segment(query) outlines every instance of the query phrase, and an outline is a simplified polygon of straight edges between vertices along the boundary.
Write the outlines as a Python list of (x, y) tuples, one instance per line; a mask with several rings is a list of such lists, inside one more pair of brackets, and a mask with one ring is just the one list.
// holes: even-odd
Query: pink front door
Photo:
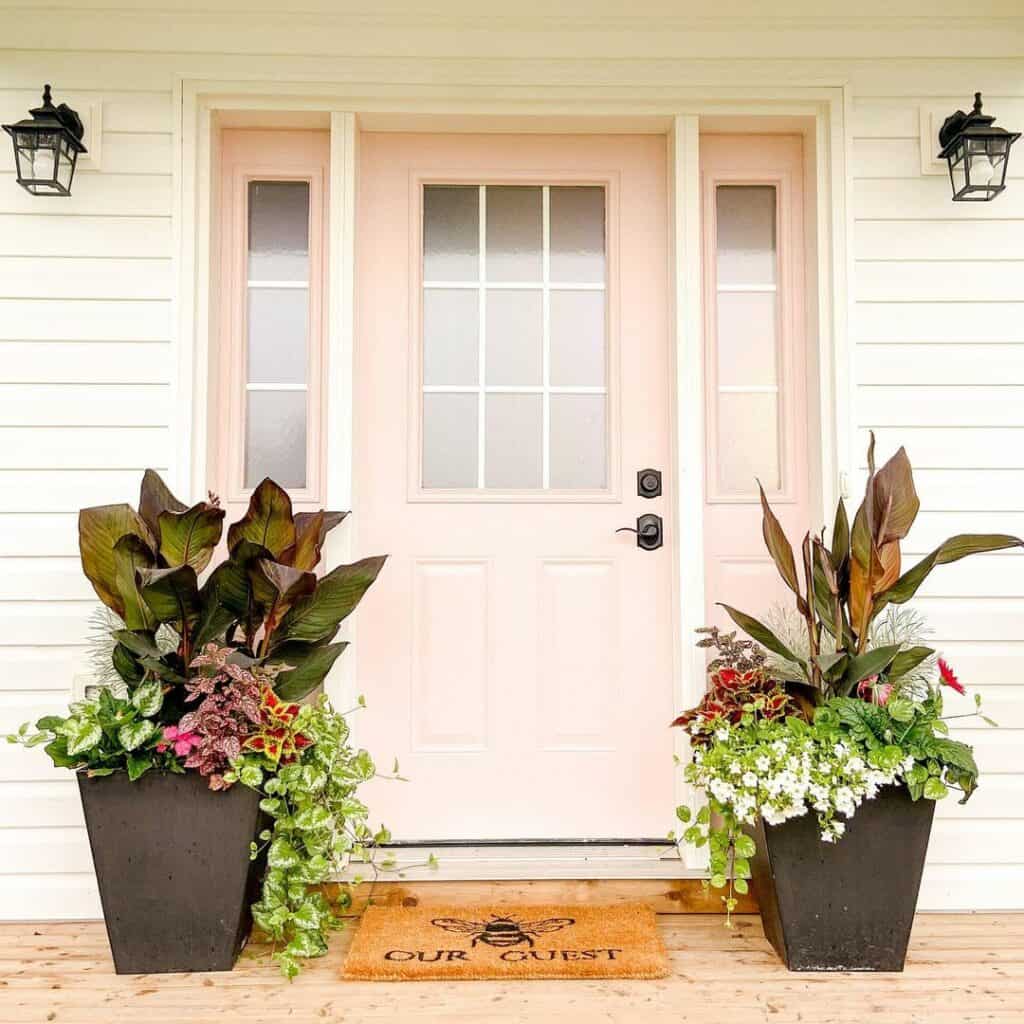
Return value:
[[(359, 170), (354, 498), (358, 550), (390, 553), (388, 565), (360, 611), (357, 641), (358, 683), (367, 700), (357, 737), (385, 767), (395, 754), (407, 783), (374, 783), (369, 802), (399, 840), (449, 840), (661, 837), (668, 830), (673, 802), (672, 736), (673, 686), (671, 570), (676, 543), (666, 498), (638, 496), (638, 470), (669, 470), (668, 222), (664, 136), (407, 135), (363, 134)], [(646, 513), (664, 518), (664, 545), (648, 552), (622, 531)]]

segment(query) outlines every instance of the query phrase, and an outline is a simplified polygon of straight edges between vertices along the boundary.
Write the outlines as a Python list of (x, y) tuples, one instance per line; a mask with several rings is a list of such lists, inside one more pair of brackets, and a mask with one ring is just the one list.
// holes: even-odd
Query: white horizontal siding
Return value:
[[(52, 74), (57, 96), (82, 110), (103, 107), (102, 167), (82, 163), (71, 200), (35, 200), (14, 185), (10, 149), (0, 146), (0, 728), (63, 703), (74, 676), (85, 669), (93, 599), (78, 569), (76, 512), (82, 505), (135, 499), (141, 469), (170, 466), (174, 433), (174, 238), (174, 76), (275, 77), (287, 88), (312, 81), (356, 83), (367, 96), (377, 88), (472, 99), (476, 82), (525, 98), (564, 96), (568, 107), (604, 82), (610, 66), (639, 94), (676, 81), (688, 57), (698, 57), (700, 85), (735, 90), (744, 82), (850, 83), (852, 315), (856, 395), (852, 416), (860, 454), (868, 428), (876, 428), (881, 453), (906, 443), (915, 464), (924, 507), (907, 549), (908, 560), (962, 529), (1024, 533), (1024, 168), (1017, 152), (1010, 189), (993, 204), (951, 204), (945, 178), (920, 175), (919, 108), (966, 106), (977, 87), (1006, 126), (1024, 126), (1024, 85), (1014, 33), (978, 25), (957, 34), (915, 20), (896, 28), (830, 29), (820, 4), (781, 0), (772, 13), (790, 15), (785, 27), (768, 33), (703, 24), (709, 13), (700, 6), (645, 0), (653, 15), (631, 20), (608, 4), (581, 3), (561, 30), (538, 28), (546, 5), (534, 3), (506, 24), (467, 10), (448, 19), (346, 19), (331, 0), (308, 0), (298, 17), (273, 0), (187, 0), (173, 8), (159, 0), (137, 5), (130, 18), (98, 2), (56, 3), (78, 11), (17, 16), (18, 49), (0, 55), (0, 113), (13, 120), (38, 101), (38, 85)], [(998, 730), (963, 722), (955, 732), (973, 743), (987, 776), (969, 805), (940, 807), (921, 901), (927, 907), (1024, 906), (1024, 780), (1017, 760), (1024, 735), (1024, 591), (1021, 556), (1011, 553), (937, 569), (920, 604), (964, 681), (979, 687)], [(0, 745), (0, 915), (77, 918), (99, 913), (76, 786), (37, 752)], [(880, 15), (963, 15), (957, 0), (869, 0)], [(0, 38), (14, 37), (11, 5), (0, 1)], [(392, 71), (383, 77), (370, 55), (393, 53)], [(985, 13), (998, 13), (999, 0), (980, 0)]]
[[(71, 200), (34, 200), (14, 184), (11, 146), (0, 146), (0, 734), (28, 719), (66, 707), (74, 677), (88, 671), (87, 639), (96, 598), (81, 571), (77, 547), (77, 510), (86, 505), (135, 500), (144, 468), (167, 469), (171, 459), (173, 356), (171, 324), (174, 277), (171, 208), (172, 108), (169, 79), (163, 91), (79, 89), (71, 103), (84, 113), (103, 107), (102, 168), (85, 161), (76, 176)], [(0, 896), (7, 916), (94, 917), (100, 911), (75, 783), (38, 752), (0, 744), (0, 792), (13, 798), (0, 823)], [(0, 110), (12, 119), (39, 100), (34, 89), (5, 90), (0, 69)], [(97, 59), (92, 77), (98, 86), (104, 77)]]
[[(852, 324), (855, 361), (858, 491), (863, 485), (867, 428), (875, 429), (881, 458), (904, 444), (914, 465), (923, 511), (905, 546), (905, 567), (950, 535), (959, 532), (1011, 532), (1024, 537), (1024, 218), (1024, 162), (1015, 162), (1007, 192), (990, 204), (952, 204), (946, 177), (921, 175), (920, 106), (942, 108), (942, 98), (907, 95), (856, 99), (852, 110), (853, 237)], [(971, 717), (954, 722), (953, 735), (972, 744), (983, 774), (981, 788), (965, 807), (948, 801), (939, 806), (920, 901), (924, 908), (968, 909), (980, 906), (1024, 907), (1024, 777), (1020, 760), (1024, 729), (1024, 557), (1005, 552), (938, 567), (922, 588), (918, 605), (935, 631), (935, 641), (972, 691), (982, 694), (985, 713), (1000, 724), (996, 730)], [(1009, 127), (1024, 124), (1024, 96), (987, 94), (985, 107)], [(947, 714), (970, 713), (972, 701), (949, 694)], [(968, 101), (948, 96), (949, 112)]]
[(31, 426), (45, 428), (56, 426), (118, 427), (153, 426), (166, 427), (170, 422), (170, 387), (163, 385), (131, 384), (0, 384), (0, 426)]

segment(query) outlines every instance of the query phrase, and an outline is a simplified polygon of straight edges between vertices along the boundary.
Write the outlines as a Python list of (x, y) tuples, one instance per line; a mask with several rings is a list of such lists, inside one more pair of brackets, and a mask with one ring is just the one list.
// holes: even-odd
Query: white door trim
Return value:
[[(671, 229), (674, 260), (675, 387), (674, 474), (670, 528), (680, 540), (674, 584), (676, 689), (680, 708), (697, 702), (703, 689), (703, 663), (691, 644), (692, 630), (703, 623), (703, 575), (690, 570), (704, 561), (700, 523), (703, 498), (703, 406), (699, 135), (701, 127), (719, 119), (806, 119), (813, 125), (808, 184), (815, 197), (815, 275), (808, 292), (819, 341), (820, 510), (834, 507), (840, 476), (852, 470), (852, 377), (847, 332), (851, 265), (848, 155), (849, 93), (845, 86), (731, 86), (714, 92), (682, 82), (674, 89), (662, 86), (641, 97), (629, 83), (603, 83), (601, 88), (578, 87), (576, 101), (508, 98), (481, 84), (466, 101), (436, 100), (426, 86), (399, 97), (389, 87), (301, 81), (222, 80), (183, 76), (176, 81), (174, 216), (178, 271), (177, 317), (178, 367), (174, 387), (176, 446), (170, 484), (180, 492), (201, 494), (206, 479), (208, 366), (211, 314), (211, 222), (217, 117), (267, 124), (331, 126), (328, 381), (337, 400), (328, 403), (327, 502), (333, 508), (352, 508), (352, 422), (351, 417), (356, 173), (359, 118), (386, 129), (503, 131), (532, 117), (539, 132), (624, 131), (634, 110), (637, 129), (665, 133), (671, 172)], [(524, 856), (522, 847), (469, 847), (465, 857), (448, 856), (430, 878), (675, 877), (700, 869), (700, 857), (666, 859), (646, 848), (612, 866), (592, 848), (546, 848), (537, 856)], [(338, 707), (351, 708), (356, 690), (357, 648), (355, 644), (327, 685)], [(352, 515), (327, 553), (334, 562), (358, 550), (358, 518)], [(409, 865), (424, 860), (429, 850), (402, 851), (401, 860)], [(693, 801), (672, 765), (680, 803)], [(677, 755), (687, 757), (685, 736), (678, 736)], [(384, 58), (376, 82), (387, 82)], [(617, 100), (608, 88), (617, 84), (623, 89)]]

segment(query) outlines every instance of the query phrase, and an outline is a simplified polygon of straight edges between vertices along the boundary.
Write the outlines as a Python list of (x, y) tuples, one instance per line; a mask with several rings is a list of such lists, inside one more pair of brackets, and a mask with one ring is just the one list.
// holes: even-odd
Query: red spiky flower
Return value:
[(952, 668), (943, 658), (938, 659), (938, 665), (940, 673), (940, 680), (941, 684), (949, 687), (959, 694), (966, 695), (966, 689), (958, 679)]

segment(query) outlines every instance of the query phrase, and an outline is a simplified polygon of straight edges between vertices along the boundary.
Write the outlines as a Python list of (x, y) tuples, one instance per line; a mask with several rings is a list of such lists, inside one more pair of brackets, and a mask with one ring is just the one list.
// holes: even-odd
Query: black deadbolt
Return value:
[(649, 468), (637, 471), (637, 495), (646, 498), (654, 498), (662, 495), (662, 475), (660, 470)]

